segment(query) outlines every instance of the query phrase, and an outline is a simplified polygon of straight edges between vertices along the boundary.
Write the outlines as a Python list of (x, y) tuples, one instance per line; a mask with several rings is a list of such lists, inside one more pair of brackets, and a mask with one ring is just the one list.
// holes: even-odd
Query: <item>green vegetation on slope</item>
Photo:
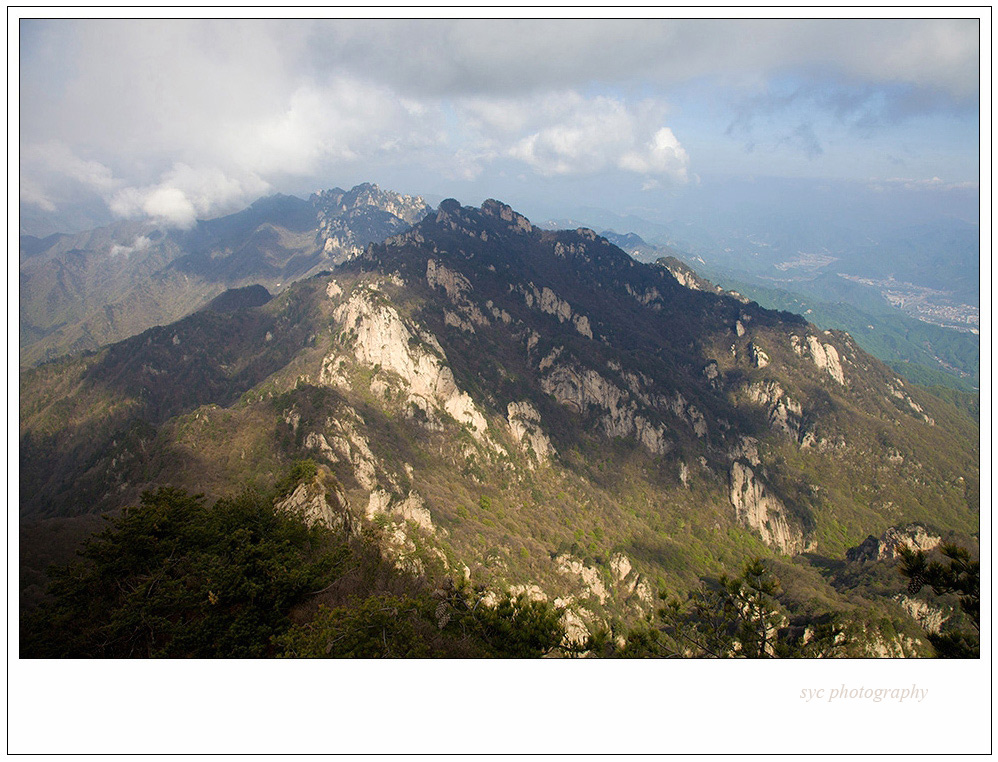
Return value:
[(979, 337), (969, 333), (941, 327), (902, 315), (884, 303), (870, 302), (863, 310), (844, 301), (829, 301), (830, 293), (823, 298), (804, 295), (783, 289), (769, 288), (712, 272), (706, 276), (756, 301), (767, 308), (805, 314), (808, 320), (819, 327), (845, 330), (853, 336), (863, 349), (879, 358), (910, 381), (926, 386), (939, 385), (966, 392), (977, 392), (980, 382), (980, 346)]
[[(507, 595), (491, 606), (481, 603), (485, 588), (474, 589), (445, 580), (439, 589), (430, 581), (401, 573), (382, 557), (374, 536), (355, 538), (305, 523), (298, 516), (275, 509), (273, 499), (252, 491), (208, 505), (204, 499), (171, 487), (144, 494), (141, 505), (127, 510), (84, 544), (80, 562), (53, 569), (48, 599), (22, 617), (22, 658), (122, 658), (151, 657), (238, 658), (271, 656), (348, 657), (539, 657), (561, 648), (564, 635), (559, 613), (550, 604)], [(298, 463), (286, 481), (309, 478), (310, 469)]]

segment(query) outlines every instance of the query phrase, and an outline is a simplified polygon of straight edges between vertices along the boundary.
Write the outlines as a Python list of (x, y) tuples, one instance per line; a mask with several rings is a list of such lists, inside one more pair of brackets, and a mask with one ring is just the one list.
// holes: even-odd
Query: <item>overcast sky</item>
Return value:
[(79, 200), (98, 202), (117, 217), (150, 217), (174, 226), (234, 209), (266, 193), (296, 193), (369, 181), (403, 192), (453, 196), (469, 204), (491, 195), (510, 200), (546, 194), (548, 201), (648, 207), (718, 174), (829, 178), (937, 189), (978, 184), (979, 21), (926, 21), (614, 21), (148, 21), (22, 20), (20, 27), (20, 188), (22, 207), (55, 214)]

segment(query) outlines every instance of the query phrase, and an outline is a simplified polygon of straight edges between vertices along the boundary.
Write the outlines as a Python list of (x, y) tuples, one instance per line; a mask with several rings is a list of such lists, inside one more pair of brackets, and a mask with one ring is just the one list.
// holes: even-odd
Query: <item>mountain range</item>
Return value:
[[(273, 491), (296, 462), (316, 464), (295, 493), (299, 510), (342, 532), (377, 527), (380, 547), (402, 572), (432, 579), (454, 578), (556, 605), (569, 638), (577, 642), (617, 621), (636, 623), (655, 613), (658, 594), (675, 594), (764, 556), (780, 569), (788, 611), (834, 610), (854, 623), (851, 655), (916, 655), (930, 652), (913, 602), (900, 578), (883, 581), (884, 553), (846, 552), (889, 532), (974, 543), (979, 529), (979, 430), (973, 418), (868, 355), (848, 333), (819, 329), (797, 314), (770, 309), (715, 286), (675, 258), (644, 264), (592, 229), (545, 230), (496, 199), (469, 208), (450, 198), (431, 211), (420, 200), (362, 187), (316, 194), (309, 200), (266, 198), (239, 214), (159, 237), (138, 225), (127, 232), (147, 240), (130, 271), (131, 289), (103, 314), (125, 315), (150, 290), (159, 289), (159, 315), (181, 318), (140, 331), (142, 321), (123, 320), (134, 335), (112, 343), (112, 320), (94, 332), (100, 289), (72, 294), (55, 286), (71, 260), (94, 279), (125, 227), (71, 239), (22, 241), (22, 281), (27, 293), (62, 306), (62, 324), (36, 318), (21, 329), (35, 358), (62, 345), (92, 350), (22, 370), (20, 384), (20, 514), (26, 526), (122, 509), (149, 490), (169, 484), (215, 498), (245, 490)], [(938, 618), (959, 619), (951, 601)]]
[(336, 188), (313, 194), (308, 200), (279, 195), (261, 199), (243, 211), (213, 220), (200, 221), (190, 230), (164, 230), (150, 222), (124, 222), (74, 235), (55, 234), (41, 239), (31, 236), (20, 237), (20, 364), (33, 364), (71, 352), (90, 350), (126, 338), (151, 326), (166, 324), (190, 314), (227, 289), (259, 284), (273, 291), (312, 272), (328, 268), (418, 221), (430, 209), (421, 199), (383, 191), (370, 183), (346, 191)]

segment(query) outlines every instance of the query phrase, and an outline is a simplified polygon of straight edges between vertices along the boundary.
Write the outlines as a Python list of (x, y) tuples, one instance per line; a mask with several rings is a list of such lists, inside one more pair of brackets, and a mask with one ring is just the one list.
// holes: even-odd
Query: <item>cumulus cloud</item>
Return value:
[(574, 90), (518, 98), (474, 98), (461, 102), (461, 112), (468, 130), (477, 134), (484, 157), (506, 156), (524, 163), (542, 175), (586, 175), (613, 169), (644, 175), (660, 175), (674, 182), (685, 182), (689, 158), (670, 128), (663, 125), (666, 113), (664, 104), (647, 99), (632, 104), (616, 97), (600, 96), (586, 97)]
[(248, 174), (238, 179), (227, 175), (216, 167), (198, 169), (179, 163), (163, 176), (158, 183), (149, 186), (123, 188), (109, 199), (109, 206), (114, 213), (123, 217), (147, 216), (169, 227), (191, 228), (199, 217), (207, 216), (219, 209), (230, 208), (253, 200), (269, 189), (269, 184), (254, 174)]
[[(188, 226), (195, 217), (215, 214), (262, 192), (341, 181), (342, 176), (374, 180), (403, 168), (410, 177), (473, 181), (505, 169), (510, 162), (537, 176), (567, 178), (607, 173), (630, 176), (643, 188), (686, 182), (694, 164), (690, 140), (665, 108), (671, 87), (693, 81), (744, 105), (744, 117), (733, 122), (753, 145), (758, 115), (785, 111), (788, 142), (812, 157), (819, 155), (818, 122), (793, 110), (808, 109), (834, 114), (868, 131), (893, 119), (977, 102), (978, 24), (971, 21), (420, 20), (357, 21), (45, 20), (21, 23), (21, 202), (51, 211), (74, 193), (96, 194), (121, 216), (151, 216), (171, 225)], [(788, 94), (770, 83), (791, 75), (822, 85)]]
[(630, 151), (621, 156), (618, 163), (621, 169), (643, 174), (659, 174), (668, 175), (682, 182), (686, 182), (689, 158), (670, 128), (662, 127), (656, 131), (649, 142), (640, 151)]

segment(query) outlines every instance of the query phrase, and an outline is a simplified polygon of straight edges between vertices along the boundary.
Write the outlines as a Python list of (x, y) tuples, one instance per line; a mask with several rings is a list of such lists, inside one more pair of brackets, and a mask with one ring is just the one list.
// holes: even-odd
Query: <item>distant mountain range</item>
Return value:
[(383, 191), (374, 185), (364, 184), (347, 191), (336, 189), (316, 193), (308, 201), (286, 195), (266, 198), (235, 214), (198, 223), (191, 231), (161, 230), (150, 223), (124, 222), (74, 235), (57, 234), (41, 239), (23, 235), (20, 240), (20, 363), (27, 366), (70, 352), (91, 350), (188, 315), (225, 290), (259, 283), (274, 293), (298, 279), (356, 256), (365, 246), (409, 227), (430, 210), (421, 199)]
[[(301, 200), (278, 196), (184, 234), (161, 234), (136, 224), (77, 238), (22, 242), (22, 280), (33, 305), (63, 300), (63, 323), (27, 324), (36, 356), (58, 345), (42, 341), (62, 329), (64, 341), (103, 343), (92, 329), (101, 295), (112, 292), (99, 263), (126, 256), (131, 286), (114, 304), (138, 304), (142, 293), (171, 294), (169, 306), (188, 315), (87, 353), (22, 370), (20, 384), (20, 514), (30, 521), (117, 510), (157, 485), (174, 485), (215, 497), (245, 489), (272, 490), (292, 464), (306, 458), (316, 463), (313, 513), (334, 526), (376, 528), (384, 552), (409, 573), (429, 577), (456, 576), (488, 589), (556, 602), (571, 636), (578, 639), (616, 620), (636, 622), (657, 609), (657, 594), (688, 590), (706, 576), (728, 573), (761, 555), (785, 571), (788, 610), (833, 609), (855, 624), (851, 655), (912, 655), (929, 652), (919, 624), (902, 601), (902, 581), (870, 582), (877, 559), (845, 559), (846, 551), (895, 527), (915, 523), (940, 536), (972, 542), (979, 529), (979, 429), (971, 416), (904, 380), (841, 331), (820, 330), (796, 314), (772, 310), (712, 285), (675, 257), (647, 265), (591, 229), (543, 230), (503, 203), (491, 199), (476, 209), (445, 199), (434, 212), (416, 200), (361, 186)], [(103, 314), (133, 315), (120, 305)]]

